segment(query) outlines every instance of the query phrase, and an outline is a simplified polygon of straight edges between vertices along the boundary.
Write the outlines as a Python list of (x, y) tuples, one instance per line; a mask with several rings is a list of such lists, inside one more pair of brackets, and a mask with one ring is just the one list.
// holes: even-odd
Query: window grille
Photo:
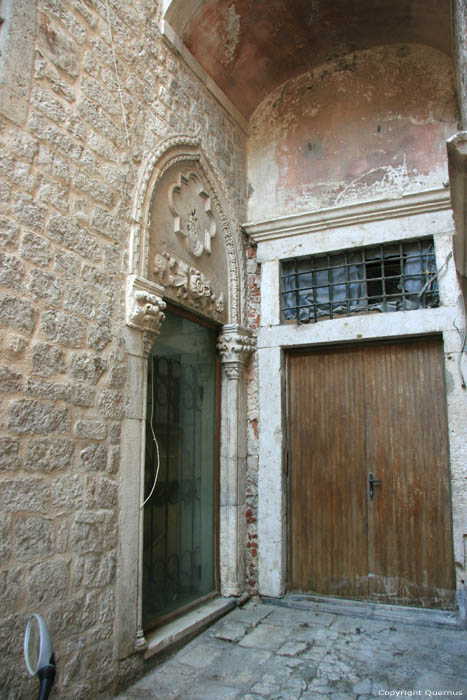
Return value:
[(281, 267), (281, 310), (283, 322), (294, 320), (299, 323), (305, 323), (351, 315), (437, 307), (439, 303), (439, 297), (433, 239), (427, 238), (414, 241), (385, 244), (357, 249), (349, 249), (335, 253), (315, 255), (283, 261)]

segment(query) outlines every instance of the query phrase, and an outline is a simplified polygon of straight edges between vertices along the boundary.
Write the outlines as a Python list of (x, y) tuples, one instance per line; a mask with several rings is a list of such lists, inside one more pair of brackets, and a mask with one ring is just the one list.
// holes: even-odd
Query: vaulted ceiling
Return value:
[(247, 119), (266, 95), (286, 80), (326, 62), (357, 50), (395, 43), (422, 43), (451, 55), (451, 31), (450, 0), (165, 0), (167, 20), (205, 70)]

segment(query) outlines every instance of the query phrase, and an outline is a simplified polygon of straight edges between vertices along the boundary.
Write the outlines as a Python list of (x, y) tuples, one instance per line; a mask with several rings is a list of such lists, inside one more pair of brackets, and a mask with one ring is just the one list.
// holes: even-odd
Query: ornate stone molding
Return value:
[[(216, 234), (216, 223), (211, 208), (211, 199), (197, 173), (192, 171), (185, 173), (178, 172), (177, 180), (169, 189), (168, 201), (169, 209), (174, 219), (174, 233), (183, 238), (190, 254), (196, 257), (200, 257), (205, 253), (211, 254), (211, 240)], [(173, 198), (177, 195), (177, 201)]]
[(126, 322), (129, 327), (134, 328), (144, 333), (144, 340), (145, 350), (151, 347), (155, 339), (159, 334), (161, 324), (165, 317), (163, 312), (166, 307), (166, 305), (162, 298), (164, 291), (163, 287), (149, 281), (136, 275), (129, 275), (127, 279), (126, 296)]
[(398, 199), (383, 199), (357, 203), (315, 211), (279, 217), (266, 221), (246, 223), (242, 226), (250, 238), (257, 243), (318, 232), (338, 228), (360, 225), (371, 222), (416, 215), (449, 209), (451, 205), (449, 191), (444, 188), (440, 188), (416, 193), (410, 193)]
[(223, 331), (219, 338), (217, 346), (220, 356), (222, 365), (224, 366), (228, 377), (234, 379), (238, 379), (244, 370), (250, 355), (254, 350), (256, 345), (255, 339), (251, 330), (234, 324), (224, 325)]
[(211, 315), (222, 314), (224, 307), (224, 296), (222, 291), (216, 295), (212, 282), (205, 277), (200, 271), (184, 262), (165, 252), (155, 256), (154, 261), (153, 272), (163, 286), (176, 289), (176, 296), (180, 301), (188, 303), (191, 307), (202, 310)]
[(226, 302), (228, 306), (228, 319), (235, 323), (242, 320), (242, 300), (246, 287), (246, 274), (240, 238), (233, 235), (231, 223), (237, 217), (222, 185), (222, 178), (215, 163), (202, 148), (200, 138), (191, 136), (177, 135), (164, 140), (154, 149), (143, 164), (136, 189), (132, 219), (131, 238), (129, 256), (129, 273), (147, 276), (150, 217), (150, 205), (153, 193), (158, 183), (168, 169), (177, 164), (186, 163), (189, 170), (189, 163), (197, 163), (208, 188), (220, 222), (219, 230), (225, 242), (229, 272), (229, 298)]

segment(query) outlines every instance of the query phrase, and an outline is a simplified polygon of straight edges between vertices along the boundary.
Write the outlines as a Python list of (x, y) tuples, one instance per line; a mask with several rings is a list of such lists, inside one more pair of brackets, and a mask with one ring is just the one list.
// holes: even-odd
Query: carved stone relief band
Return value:
[(237, 379), (244, 370), (250, 355), (255, 350), (255, 340), (251, 330), (235, 324), (228, 324), (223, 327), (223, 332), (219, 337), (217, 346), (218, 348), (222, 364), (225, 368), (227, 376), (233, 379)]
[(160, 331), (161, 324), (165, 317), (163, 312), (167, 305), (163, 300), (164, 289), (159, 285), (151, 282), (136, 275), (129, 275), (127, 279), (126, 296), (126, 322), (128, 326), (134, 328), (143, 332), (144, 346), (145, 354), (148, 354), (152, 346)]
[(193, 307), (204, 311), (211, 315), (221, 314), (224, 310), (224, 295), (222, 291), (216, 293), (212, 282), (202, 273), (194, 267), (165, 252), (154, 257), (153, 273), (163, 286), (175, 289), (177, 298)]

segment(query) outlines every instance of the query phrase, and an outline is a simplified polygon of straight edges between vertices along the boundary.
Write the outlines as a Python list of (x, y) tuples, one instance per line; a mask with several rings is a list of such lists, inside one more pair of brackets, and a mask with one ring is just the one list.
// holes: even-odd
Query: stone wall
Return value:
[(245, 220), (245, 137), (217, 103), (160, 38), (156, 1), (85, 0), (39, 0), (33, 35), (35, 39), (34, 65), (24, 117), (6, 109), (0, 117), (0, 231), (1, 253), (0, 292), (1, 388), (0, 485), (0, 573), (2, 596), (0, 639), (3, 661), (0, 673), (2, 698), (31, 698), (37, 681), (27, 681), (22, 655), (22, 636), (31, 612), (41, 613), (50, 625), (59, 666), (54, 697), (83, 698), (112, 695), (117, 666), (114, 657), (114, 604), (119, 535), (117, 530), (120, 430), (129, 391), (125, 348), (119, 332), (123, 323), (123, 294), (131, 210), (138, 172), (146, 154), (167, 137), (176, 134), (197, 134), (219, 169), (240, 222)]

